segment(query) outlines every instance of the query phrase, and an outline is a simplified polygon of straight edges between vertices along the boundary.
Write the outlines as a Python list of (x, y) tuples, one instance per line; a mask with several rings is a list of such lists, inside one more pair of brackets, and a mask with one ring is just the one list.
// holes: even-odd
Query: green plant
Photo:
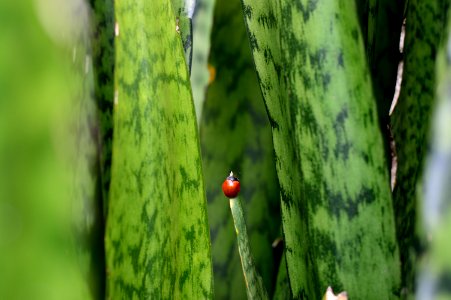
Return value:
[[(0, 243), (0, 299), (63, 299), (69, 294), (78, 299), (240, 299), (244, 298), (313, 299), (345, 297), (346, 292), (335, 296), (331, 291), (346, 291), (351, 299), (392, 299), (449, 297), (449, 186), (449, 64), (449, 1), (385, 1), (266, 0), (258, 1), (106, 0), (30, 1), (0, 3)], [(221, 189), (224, 174), (232, 169), (240, 176), (241, 190), (239, 198), (230, 199), (231, 216)], [(389, 110), (395, 91), (400, 61), (404, 65), (399, 101), (390, 117)], [(396, 185), (390, 190), (391, 156), (397, 159)], [(398, 46), (405, 19), (405, 42), (402, 54)]]

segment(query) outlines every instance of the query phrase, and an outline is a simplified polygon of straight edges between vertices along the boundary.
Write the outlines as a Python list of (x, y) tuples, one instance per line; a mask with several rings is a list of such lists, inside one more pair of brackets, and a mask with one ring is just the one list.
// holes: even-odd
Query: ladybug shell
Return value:
[(229, 198), (236, 198), (240, 190), (240, 183), (237, 177), (230, 176), (226, 178), (222, 185), (222, 189), (224, 193), (225, 196)]

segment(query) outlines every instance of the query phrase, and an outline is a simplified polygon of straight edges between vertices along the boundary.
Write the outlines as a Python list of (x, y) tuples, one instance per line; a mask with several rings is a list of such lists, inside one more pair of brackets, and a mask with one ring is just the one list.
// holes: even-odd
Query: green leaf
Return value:
[(215, 1), (213, 0), (197, 0), (196, 3), (195, 12), (193, 16), (193, 39), (196, 43), (193, 43), (193, 62), (191, 70), (191, 83), (195, 107), (198, 124), (200, 127), (203, 106), (206, 96), (206, 91), (210, 76), (208, 68), (208, 61), (210, 50), (210, 39), (213, 20), (213, 13)]
[(190, 88), (189, 77), (184, 57), (181, 41), (177, 32), (173, 11), (169, 0), (145, 1), (128, 1), (115, 2), (117, 35), (116, 40), (115, 107), (112, 176), (106, 235), (107, 275), (107, 296), (112, 299), (152, 298), (203, 299), (212, 297), (212, 272), (207, 214), (196, 121)]
[[(372, 79), (373, 89), (377, 105), (381, 129), (383, 133), (388, 133), (387, 126), (389, 123), (389, 112), (395, 91), (397, 76), (398, 65), (401, 58), (399, 47), (401, 30), (404, 14), (404, 4), (405, 0), (400, 1), (382, 0), (373, 0), (369, 1), (356, 1), (362, 30), (363, 38)], [(388, 144), (388, 134), (385, 139), (387, 150), (387, 157), (389, 157)]]
[(0, 121), (0, 299), (66, 299), (69, 294), (71, 299), (93, 299), (102, 296), (102, 262), (102, 255), (91, 251), (96, 248), (103, 237), (97, 230), (100, 212), (96, 206), (96, 150), (91, 133), (91, 125), (95, 125), (95, 108), (91, 97), (92, 77), (90, 71), (87, 28), (87, 7), (78, 2), (68, 1), (57, 12), (50, 2), (44, 1), (1, 1), (0, 7)]
[(237, 242), (242, 265), (243, 272), (245, 279), (248, 299), (257, 299), (268, 300), (268, 295), (261, 277), (256, 270), (250, 247), (249, 238), (247, 232), (246, 224), (244, 220), (244, 215), (240, 199), (239, 197), (229, 200), (237, 238)]
[(99, 157), (101, 185), (104, 215), (106, 217), (108, 203), (111, 174), (112, 141), (113, 135), (113, 111), (114, 89), (114, 5), (113, 0), (91, 0), (90, 3), (92, 11), (91, 17), (92, 29), (92, 47), (94, 82), (94, 91), (95, 99), (98, 110), (98, 135), (97, 139), (99, 147)]
[(274, 294), (272, 298), (274, 300), (285, 300), (292, 299), (291, 290), (290, 288), (288, 275), (287, 271), (286, 256), (284, 252), (279, 266), (279, 267)]
[(281, 1), (279, 5), (271, 1), (255, 2), (244, 0), (244, 10), (255, 63), (263, 95), (272, 127), (277, 170), (281, 191), (282, 212), (289, 279), (294, 298), (303, 297), (319, 300), (329, 284), (337, 290), (346, 290), (351, 298), (363, 299), (377, 295), (381, 298), (395, 298), (399, 290), (399, 264), (388, 176), (374, 99), (355, 10), (354, 2), (307, 1), (295, 2)]
[(258, 272), (261, 274), (268, 293), (272, 293), (276, 261), (273, 255), (272, 243), (280, 234), (280, 206), (278, 197), (279, 193), (274, 161), (270, 127), (253, 65), (240, 3), (238, 0), (217, 2), (212, 33), (210, 64), (216, 71), (216, 78), (210, 84), (204, 106), (200, 128), (205, 179), (208, 202), (208, 209), (212, 243), (212, 254), (214, 269), (215, 299), (241, 299), (246, 297), (246, 288), (237, 247), (233, 225), (226, 199), (220, 188), (228, 172), (233, 171), (240, 178), (242, 201), (247, 223), (252, 252)]
[(420, 215), (424, 221), (422, 228), (428, 239), (428, 250), (426, 254), (426, 259), (422, 259), (417, 293), (417, 299), (449, 299), (451, 295), (450, 287), (451, 261), (451, 242), (449, 235), (451, 228), (451, 176), (451, 121), (451, 62), (450, 58), (451, 50), (451, 19), (448, 10), (448, 25), (446, 30), (447, 38), (440, 46), (436, 62), (436, 81), (437, 105), (434, 109), (431, 134), (432, 133), (431, 145), (428, 151), (425, 167), (421, 197), (421, 206), (422, 210)]
[(393, 194), (397, 228), (397, 234), (400, 247), (402, 270), (402, 284), (408, 294), (413, 293), (415, 278), (415, 262), (420, 241), (416, 232), (417, 220), (417, 196), (416, 191), (417, 183), (421, 179), (428, 138), (430, 119), (433, 106), (436, 81), (435, 74), (435, 59), (445, 26), (448, 2), (438, 0), (426, 2), (422, 1), (410, 0), (407, 10), (405, 44), (405, 54), (403, 78), (400, 97), (391, 119), (394, 139), (396, 144), (397, 162), (397, 168), (396, 183)]
[(176, 20), (176, 29), (178, 33), (180, 33), (185, 54), (185, 59), (189, 72), (191, 72), (192, 56), (193, 52), (193, 38), (192, 19), (195, 7), (195, 0), (171, 0), (174, 13)]

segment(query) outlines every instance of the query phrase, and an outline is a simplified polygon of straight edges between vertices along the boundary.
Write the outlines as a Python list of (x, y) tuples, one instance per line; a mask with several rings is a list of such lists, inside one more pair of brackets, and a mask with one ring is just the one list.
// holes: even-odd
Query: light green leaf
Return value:
[(112, 176), (106, 233), (107, 275), (107, 294), (110, 299), (138, 298), (203, 299), (212, 297), (212, 272), (207, 214), (196, 121), (190, 87), (189, 77), (181, 43), (170, 0), (136, 1), (115, 1), (116, 26), (115, 105)]
[(355, 9), (353, 1), (332, 2), (328, 1), (273, 2), (269, 1), (256, 2), (244, 0), (244, 11), (249, 31), (249, 37), (260, 84), (272, 127), (278, 177), (281, 189), (282, 216), (289, 278), (294, 298), (320, 299), (327, 287), (332, 286), (337, 290), (346, 290), (351, 298), (370, 298), (376, 295), (383, 299), (395, 298), (399, 292), (399, 264), (388, 176), (374, 98)]

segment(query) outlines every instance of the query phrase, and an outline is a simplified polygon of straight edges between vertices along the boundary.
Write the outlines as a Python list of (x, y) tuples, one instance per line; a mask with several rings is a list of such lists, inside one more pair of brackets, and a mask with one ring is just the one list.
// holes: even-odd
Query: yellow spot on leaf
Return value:
[(209, 64), (208, 65), (209, 77), (208, 84), (211, 84), (215, 79), (216, 75), (216, 71), (215, 67)]

